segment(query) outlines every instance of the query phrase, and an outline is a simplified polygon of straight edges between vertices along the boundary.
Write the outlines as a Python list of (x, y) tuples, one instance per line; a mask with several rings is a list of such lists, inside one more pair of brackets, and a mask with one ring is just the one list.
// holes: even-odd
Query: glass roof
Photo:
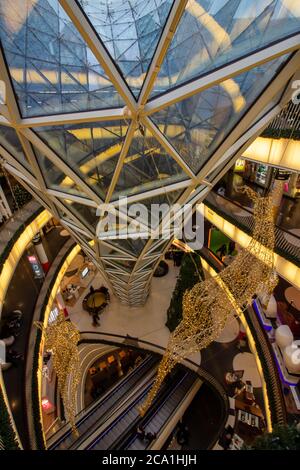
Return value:
[(133, 93), (138, 96), (153, 55), (170, 10), (172, 4), (172, 0), (116, 0), (112, 1), (94, 0), (80, 0), (80, 4), (84, 12), (95, 29), (111, 55), (121, 70)]
[(6, 0), (0, 3), (0, 37), (14, 86), (21, 112), (24, 117), (29, 116), (54, 114), (112, 107), (124, 104), (121, 98), (111, 84), (97, 60), (70, 20), (57, 0), (23, 0), (22, 2), (14, 0)]
[[(104, 199), (110, 183), (120, 154), (122, 145), (127, 129), (127, 125), (122, 121), (109, 121), (111, 122), (92, 123), (34, 128), (35, 132), (40, 136), (43, 141), (99, 195)], [(66, 183), (63, 178), (60, 184), (65, 187)]]
[[(300, 49), (300, 0), (194, 0), (182, 1), (158, 0), (0, 0), (0, 78), (6, 82), (6, 100), (0, 110), (0, 154), (9, 161), (10, 168), (34, 190), (40, 189), (49, 207), (58, 208), (57, 216), (70, 222), (79, 239), (86, 230), (96, 238), (96, 229), (99, 219), (96, 213), (97, 205), (104, 201), (116, 205), (118, 197), (129, 196), (128, 206), (141, 201), (148, 207), (153, 202), (174, 204), (180, 196), (181, 201), (196, 200), (196, 189), (201, 186), (200, 197), (211, 189), (205, 178), (212, 174), (219, 174), (230, 157), (231, 148), (257, 120), (281, 101), (283, 89), (297, 69), (294, 57)], [(105, 243), (137, 258), (146, 253), (160, 253), (145, 240), (109, 240)], [(134, 262), (114, 263), (114, 269), (121, 267), (127, 272), (138, 269)], [(21, 167), (32, 172), (28, 182), (28, 171), (21, 173)], [(168, 242), (157, 244), (162, 251)], [(102, 247), (95, 243), (95, 254)], [(160, 214), (155, 223), (162, 221)]]
[(283, 56), (254, 68), (232, 79), (226, 80), (202, 92), (168, 107), (153, 115), (153, 119), (160, 129), (168, 138), (194, 172), (197, 173), (239, 119), (245, 113), (287, 58), (287, 56)]

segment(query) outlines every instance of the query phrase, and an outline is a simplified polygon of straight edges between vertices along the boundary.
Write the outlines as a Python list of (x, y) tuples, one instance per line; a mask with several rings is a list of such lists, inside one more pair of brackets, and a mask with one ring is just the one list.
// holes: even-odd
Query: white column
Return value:
[(68, 311), (65, 304), (63, 297), (60, 291), (61, 290), (59, 290), (56, 295), (56, 299), (58, 306), (59, 309), (63, 311), (66, 318), (69, 316)]
[(45, 273), (47, 273), (50, 267), (50, 264), (46, 253), (42, 243), (42, 239), (40, 233), (37, 234), (37, 235), (33, 237), (32, 241), (35, 247), (37, 255)]

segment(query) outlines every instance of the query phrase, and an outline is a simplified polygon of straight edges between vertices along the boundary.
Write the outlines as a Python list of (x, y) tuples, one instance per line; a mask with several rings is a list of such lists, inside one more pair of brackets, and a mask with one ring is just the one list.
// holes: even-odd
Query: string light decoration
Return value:
[(75, 423), (76, 405), (76, 391), (81, 379), (81, 375), (79, 355), (77, 345), (80, 338), (80, 333), (74, 324), (65, 319), (63, 312), (59, 312), (57, 319), (45, 328), (42, 322), (35, 322), (35, 325), (42, 330), (44, 337), (44, 350), (52, 352), (53, 362), (53, 367), (57, 376), (58, 384), (58, 388), (62, 398), (66, 416), (70, 423), (74, 433), (78, 434)]
[(199, 282), (190, 290), (185, 292), (183, 299), (183, 319), (170, 336), (165, 353), (159, 365), (155, 381), (144, 402), (139, 409), (140, 415), (144, 415), (151, 405), (163, 381), (177, 363), (181, 363), (188, 356), (205, 348), (213, 341), (219, 337), (229, 318), (238, 316), (238, 311), (242, 312), (252, 301), (254, 294), (264, 293), (270, 295), (273, 291), (278, 281), (274, 266), (275, 226), (273, 208), (273, 202), (274, 192), (266, 197), (260, 197), (248, 187), (245, 186), (239, 189), (254, 201), (253, 215), (254, 219), (254, 228), (252, 237), (247, 248), (241, 250), (235, 257), (234, 261), (216, 276)]

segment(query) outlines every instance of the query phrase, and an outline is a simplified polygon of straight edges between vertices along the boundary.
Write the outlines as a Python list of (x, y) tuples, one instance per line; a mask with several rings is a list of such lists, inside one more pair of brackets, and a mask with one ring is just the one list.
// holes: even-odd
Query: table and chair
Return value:
[(240, 450), (245, 444), (249, 444), (256, 436), (261, 434), (265, 428), (265, 418), (261, 408), (256, 401), (252, 383), (250, 380), (243, 380), (244, 371), (240, 370), (236, 371), (228, 371), (225, 375), (224, 380), (229, 394), (232, 398), (235, 419), (226, 428), (219, 442), (220, 445), (226, 449), (231, 450)]
[(104, 308), (108, 305), (110, 298), (109, 292), (106, 286), (102, 286), (98, 289), (90, 288), (90, 292), (84, 297), (82, 304), (83, 309), (87, 311), (91, 315), (97, 315), (102, 312)]

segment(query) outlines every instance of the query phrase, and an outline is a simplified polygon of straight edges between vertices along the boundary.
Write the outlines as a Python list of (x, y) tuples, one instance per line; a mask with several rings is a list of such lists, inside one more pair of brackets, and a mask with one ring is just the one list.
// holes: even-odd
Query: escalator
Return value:
[[(199, 389), (201, 384), (200, 380), (194, 373), (187, 372), (171, 391), (171, 394), (166, 396), (161, 402), (152, 412), (149, 416), (146, 416), (141, 424), (145, 430), (146, 434), (149, 432), (157, 437), (158, 437), (168, 422), (179, 406), (186, 398), (191, 388), (196, 385), (196, 381), (199, 382)], [(137, 434), (135, 428), (135, 431), (132, 435), (122, 447), (118, 449), (135, 450), (143, 450), (148, 448), (152, 443), (146, 440), (141, 440)]]
[(156, 355), (149, 355), (131, 372), (125, 376), (125, 378), (119, 382), (95, 403), (94, 403), (83, 412), (79, 413), (76, 420), (76, 424), (79, 436), (74, 435), (71, 430), (69, 425), (55, 433), (49, 441), (48, 450), (64, 450), (77, 448), (80, 444), (106, 421), (130, 396), (133, 390), (150, 375), (151, 379), (155, 372), (159, 359)]
[(197, 378), (196, 374), (183, 368), (178, 366), (163, 385), (159, 393), (151, 407), (144, 417), (139, 416), (138, 408), (144, 401), (148, 392), (153, 384), (153, 380), (149, 381), (146, 387), (144, 387), (142, 392), (137, 393), (135, 397), (128, 406), (123, 408), (122, 412), (106, 428), (101, 430), (87, 445), (81, 447), (81, 449), (101, 450), (122, 449), (132, 445), (137, 439), (136, 429), (138, 425), (145, 425), (142, 423), (150, 421), (155, 417), (155, 427), (162, 426), (165, 421), (169, 419), (170, 415), (184, 397)]

